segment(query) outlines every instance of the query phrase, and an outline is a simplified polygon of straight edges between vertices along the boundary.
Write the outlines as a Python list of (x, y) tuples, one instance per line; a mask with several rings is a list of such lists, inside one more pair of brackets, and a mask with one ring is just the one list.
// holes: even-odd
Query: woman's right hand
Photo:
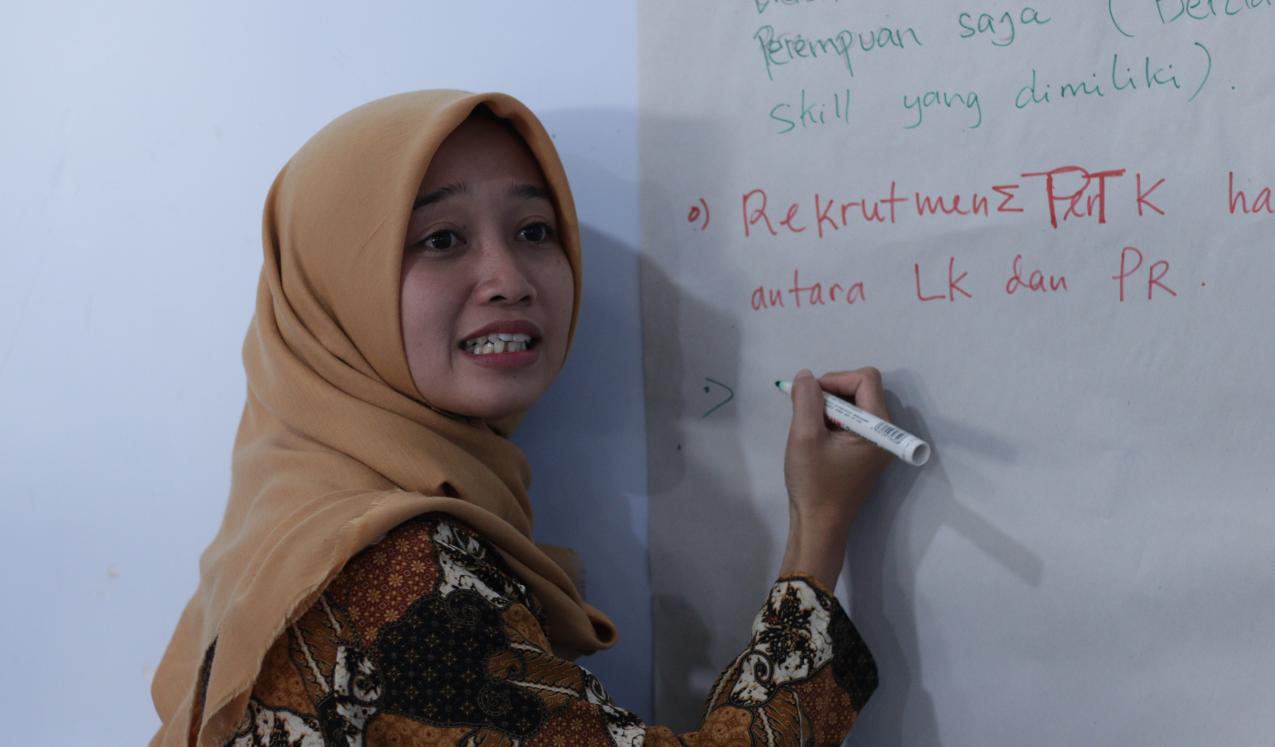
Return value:
[(785, 481), (789, 495), (790, 531), (781, 574), (797, 572), (812, 574), (830, 588), (834, 585), (844, 562), (845, 542), (851, 525), (886, 466), (894, 459), (893, 455), (859, 436), (829, 424), (824, 415), (823, 391), (834, 394), (883, 419), (889, 420), (879, 371), (871, 366), (853, 371), (828, 373), (817, 379), (805, 368), (794, 377), (791, 392), (793, 411), (784, 463)]

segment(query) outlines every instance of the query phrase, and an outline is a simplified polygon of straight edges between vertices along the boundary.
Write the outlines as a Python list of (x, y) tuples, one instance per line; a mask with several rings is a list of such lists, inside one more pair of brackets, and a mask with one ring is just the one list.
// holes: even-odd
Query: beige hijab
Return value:
[[(582, 284), (578, 225), (565, 174), (548, 134), (529, 109), (508, 95), (443, 91), (412, 91), (376, 100), (345, 113), (318, 132), (283, 166), (268, 192), (263, 217), (264, 258), (255, 310), (242, 348), (248, 392), (234, 446), (230, 495), (220, 531), (201, 557), (201, 584), (186, 607), (153, 680), (152, 695), (163, 724), (150, 745), (221, 745), (240, 721), (265, 653), (289, 621), (301, 615), (351, 557), (406, 519), (440, 510), (470, 523), (497, 547), (545, 606), (549, 636), (561, 653), (587, 653), (613, 644), (616, 632), (610, 619), (584, 601), (564, 569), (530, 539), (529, 468), (522, 452), (505, 437), (517, 422), (488, 423), (453, 419), (430, 408), (416, 389), (408, 368), (400, 326), (400, 269), (411, 206), (431, 158), (444, 139), (480, 104), (512, 123), (538, 161), (556, 203), (560, 234), (575, 277), (574, 333)], [(203, 712), (196, 707), (196, 684), (202, 673), (208, 677)]]

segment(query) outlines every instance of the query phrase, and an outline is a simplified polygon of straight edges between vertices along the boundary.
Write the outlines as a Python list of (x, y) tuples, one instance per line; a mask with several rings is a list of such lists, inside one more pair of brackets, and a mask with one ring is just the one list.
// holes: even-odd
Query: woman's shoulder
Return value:
[(357, 554), (333, 580), (324, 595), (349, 610), (362, 610), (380, 619), (364, 621), (363, 628), (378, 629), (385, 623), (402, 616), (410, 606), (432, 597), (449, 597), (458, 592), (474, 595), (500, 611), (516, 606), (524, 606), (542, 623), (542, 610), (538, 601), (491, 543), (469, 524), (449, 514), (436, 512), (417, 516), (395, 527), (380, 540)]
[[(467, 523), (445, 514), (432, 512), (404, 522), (350, 560), (302, 616), (288, 625), (267, 653), (240, 726), (227, 744), (235, 747), (274, 743), (277, 736), (287, 744), (329, 744), (328, 735), (380, 735), (367, 743), (461, 743), (473, 725), (490, 716), (505, 729), (515, 726), (484, 712), (483, 690), (492, 686), (492, 662), (514, 654), (550, 656), (539, 603), (510, 568), (498, 551)], [(395, 741), (399, 731), (413, 736)]]

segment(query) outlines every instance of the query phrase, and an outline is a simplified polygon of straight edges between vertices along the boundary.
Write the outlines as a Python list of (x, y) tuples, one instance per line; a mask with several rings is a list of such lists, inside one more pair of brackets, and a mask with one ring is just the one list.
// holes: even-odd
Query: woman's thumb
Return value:
[(802, 369), (795, 376), (792, 383), (793, 418), (791, 430), (793, 436), (805, 438), (815, 438), (825, 431), (823, 392), (818, 382), (808, 369)]

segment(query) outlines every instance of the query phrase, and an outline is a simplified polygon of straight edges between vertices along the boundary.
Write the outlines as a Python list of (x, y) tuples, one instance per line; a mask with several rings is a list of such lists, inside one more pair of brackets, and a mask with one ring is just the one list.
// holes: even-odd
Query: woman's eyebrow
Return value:
[(528, 183), (514, 185), (509, 192), (510, 197), (518, 197), (528, 199), (540, 198), (552, 202), (551, 196), (548, 190), (543, 187)]
[(412, 208), (414, 210), (424, 206), (437, 203), (447, 198), (460, 194), (464, 194), (470, 192), (467, 184), (463, 183), (453, 183), (428, 193), (417, 197)]

